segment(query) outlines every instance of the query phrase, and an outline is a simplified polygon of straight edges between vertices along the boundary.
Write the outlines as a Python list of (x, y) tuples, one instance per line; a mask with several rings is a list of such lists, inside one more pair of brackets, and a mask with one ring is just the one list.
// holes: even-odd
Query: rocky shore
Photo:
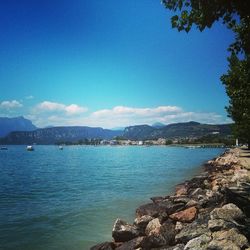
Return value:
[(152, 202), (141, 206), (136, 211), (136, 217), (133, 224), (129, 224), (121, 219), (116, 219), (112, 232), (113, 242), (105, 242), (92, 247), (91, 250), (128, 250), (137, 249), (146, 250), (150, 249), (173, 250), (238, 250), (245, 249), (250, 250), (250, 163), (250, 154), (242, 158), (244, 151), (241, 149), (231, 149), (219, 157), (208, 162), (204, 167), (204, 172), (190, 180), (176, 186), (176, 190), (174, 195), (162, 197), (155, 197), (151, 198)]

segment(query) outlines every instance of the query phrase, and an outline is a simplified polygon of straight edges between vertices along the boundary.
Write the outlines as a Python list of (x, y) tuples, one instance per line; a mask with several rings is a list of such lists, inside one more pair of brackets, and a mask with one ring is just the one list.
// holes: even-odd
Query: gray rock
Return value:
[(196, 200), (192, 199), (191, 200), (187, 202), (186, 207), (188, 207), (197, 206), (198, 202)]
[(91, 250), (111, 250), (115, 249), (114, 243), (110, 242), (103, 242), (105, 243), (101, 243), (94, 246), (89, 249)]
[(209, 242), (212, 240), (211, 234), (204, 234), (191, 240), (185, 245), (184, 250), (206, 250)]
[(145, 232), (145, 234), (149, 237), (147, 237), (152, 247), (160, 247), (166, 245), (172, 244), (174, 242), (175, 236), (175, 226), (171, 221), (167, 221), (162, 224), (160, 222), (158, 218), (155, 219), (150, 221), (147, 226)]
[(163, 200), (163, 201), (159, 203), (159, 207), (160, 206), (162, 211), (164, 211), (168, 214), (171, 214), (181, 210), (185, 207), (185, 203), (181, 202), (174, 202), (168, 199), (167, 199)]
[(158, 218), (154, 218), (156, 219), (151, 220), (148, 224), (145, 230), (145, 233), (148, 237), (151, 234), (159, 234), (161, 226), (161, 224)]
[(234, 204), (232, 203), (230, 203), (225, 205), (221, 208), (215, 208), (210, 214), (211, 219), (222, 219), (227, 221), (232, 222), (244, 219), (245, 217), (244, 213)]
[(153, 248), (150, 250), (184, 250), (184, 246), (186, 245), (183, 244), (178, 244), (174, 246), (165, 246), (158, 248)]
[(132, 250), (136, 249), (141, 248), (145, 250), (146, 249), (150, 249), (150, 246), (148, 242), (147, 241), (146, 237), (138, 237), (134, 239), (123, 243), (122, 245), (116, 248), (116, 250)]
[(175, 227), (176, 232), (177, 232), (181, 231), (184, 227), (183, 223), (178, 221), (177, 220)]
[(157, 217), (160, 211), (160, 208), (158, 204), (153, 203), (150, 203), (142, 205), (141, 206), (137, 208), (136, 212), (136, 216), (137, 218), (141, 217), (145, 215), (148, 215), (152, 217)]
[(191, 197), (201, 195), (204, 196), (205, 195), (205, 191), (204, 190), (200, 188), (197, 188), (191, 192), (190, 195), (191, 196), (193, 196)]
[(173, 224), (171, 220), (167, 220), (169, 221), (165, 221), (162, 225), (160, 229), (160, 233), (162, 234), (166, 241), (167, 246), (168, 245), (172, 245), (175, 241), (176, 230), (175, 229), (175, 224)]
[(175, 237), (176, 242), (180, 243), (184, 243), (185, 244), (192, 239), (200, 236), (203, 234), (209, 234), (210, 232), (210, 231), (205, 224), (200, 225), (195, 222), (193, 222), (182, 229)]
[(234, 243), (234, 242), (226, 240), (219, 241), (217, 240), (212, 240), (209, 244), (208, 243), (207, 250), (241, 250), (241, 248)]
[(124, 221), (120, 219), (117, 219), (114, 225), (112, 232), (112, 236), (116, 242), (121, 242), (128, 241), (139, 236), (139, 230), (133, 225), (131, 225)]
[(158, 203), (164, 200), (165, 198), (161, 196), (155, 196), (157, 197), (153, 197), (149, 198), (154, 202), (152, 203)]
[(154, 218), (148, 215), (145, 215), (141, 217), (135, 219), (134, 223), (136, 227), (140, 229), (140, 231), (144, 231), (149, 222), (154, 219)]
[(225, 241), (233, 242), (234, 244), (240, 248), (249, 246), (248, 245), (248, 241), (246, 237), (239, 232), (236, 228), (233, 228), (229, 230), (219, 231), (215, 232), (212, 234), (213, 240), (218, 241), (224, 242)]
[(212, 231), (218, 231), (223, 229), (227, 229), (234, 228), (235, 226), (235, 224), (231, 222), (228, 222), (224, 220), (220, 219), (215, 219), (213, 220), (209, 220), (208, 223), (208, 228)]
[(186, 196), (182, 196), (184, 197), (178, 196), (180, 197), (175, 197), (173, 200), (174, 203), (185, 203), (185, 204), (189, 202), (190, 200), (191, 199)]

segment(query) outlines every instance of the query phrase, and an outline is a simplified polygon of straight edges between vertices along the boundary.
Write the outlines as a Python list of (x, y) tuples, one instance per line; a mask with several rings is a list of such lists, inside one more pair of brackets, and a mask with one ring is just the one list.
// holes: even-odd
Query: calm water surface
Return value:
[(148, 202), (150, 197), (160, 195), (166, 195), (172, 192), (175, 185), (186, 179), (190, 178), (200, 170), (200, 165), (205, 161), (214, 157), (223, 152), (223, 149), (192, 149), (169, 147), (108, 147), (76, 146), (64, 147), (64, 151), (55, 146), (35, 146), (35, 151), (31, 152), (26, 151), (24, 146), (9, 146), (7, 151), (0, 151), (0, 249), (37, 250), (63, 249), (72, 250), (87, 249), (94, 244), (106, 240), (110, 240), (112, 227), (116, 218), (120, 217), (130, 222), (133, 221), (135, 209), (141, 204)]

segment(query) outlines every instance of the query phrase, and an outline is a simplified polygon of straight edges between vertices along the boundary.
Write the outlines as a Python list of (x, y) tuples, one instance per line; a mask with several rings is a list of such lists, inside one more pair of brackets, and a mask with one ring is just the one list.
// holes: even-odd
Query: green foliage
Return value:
[(201, 0), (161, 0), (167, 9), (177, 12), (178, 15), (174, 15), (171, 19), (172, 27), (178, 29), (178, 31), (184, 31), (188, 32), (194, 24), (201, 32), (206, 28), (210, 28), (217, 21), (222, 20), (223, 24), (224, 24), (235, 33), (235, 39), (228, 49), (231, 53), (231, 55), (228, 59), (229, 63), (229, 69), (227, 73), (221, 77), (222, 83), (226, 86), (226, 91), (230, 99), (229, 105), (227, 108), (228, 114), (235, 122), (233, 131), (234, 131), (235, 136), (239, 137), (243, 142), (247, 142), (250, 148), (250, 1), (244, 0), (211, 0), (207, 1)]
[(173, 141), (171, 140), (166, 140), (166, 141), (165, 145), (169, 145), (173, 144)]
[(226, 88), (226, 92), (230, 98), (229, 106), (226, 108), (229, 115), (235, 122), (233, 129), (234, 133), (243, 143), (245, 142), (250, 143), (250, 78), (249, 80), (250, 74), (250, 69), (249, 60), (239, 60), (235, 54), (231, 54), (233, 55), (229, 59), (229, 69), (227, 73), (221, 77), (221, 79)]

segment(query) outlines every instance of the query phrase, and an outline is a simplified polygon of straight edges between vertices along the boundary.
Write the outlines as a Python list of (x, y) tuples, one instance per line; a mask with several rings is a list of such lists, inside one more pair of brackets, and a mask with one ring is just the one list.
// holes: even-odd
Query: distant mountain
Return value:
[(114, 131), (106, 129), (100, 128), (95, 128), (83, 126), (74, 126), (70, 127), (57, 127), (38, 129), (34, 131), (24, 132), (11, 132), (7, 137), (0, 139), (0, 144), (34, 144), (32, 143), (41, 144), (53, 144), (63, 142), (76, 142), (80, 140), (89, 139), (111, 139), (116, 136), (122, 135), (123, 131)]
[(113, 127), (115, 128), (111, 128), (111, 130), (116, 131), (122, 131), (126, 128), (124, 127)]
[(16, 131), (31, 131), (36, 129), (38, 128), (34, 125), (32, 123), (30, 120), (23, 118), (25, 117), (19, 116), (21, 117), (10, 118), (4, 117), (0, 117), (0, 137), (4, 137), (5, 136), (11, 132)]
[(159, 122), (155, 122), (157, 123), (152, 124), (152, 127), (156, 128), (160, 128), (166, 126), (165, 124)]
[(77, 142), (86, 139), (111, 139), (117, 136), (120, 136), (126, 139), (135, 140), (143, 140), (163, 138), (169, 139), (188, 138), (200, 138), (209, 135), (218, 134), (223, 137), (231, 134), (230, 124), (218, 125), (201, 124), (197, 122), (176, 123), (163, 126), (156, 127), (145, 125), (130, 126), (125, 128), (124, 131), (120, 130), (111, 130), (98, 127), (77, 126), (67, 127), (53, 127), (38, 129), (28, 120), (22, 117), (18, 117), (16, 118), (0, 118), (0, 122), (1, 134), (6, 136), (0, 139), (0, 144), (53, 144), (63, 142)]
[(196, 137), (200, 137), (205, 136), (211, 134), (219, 134), (222, 136), (230, 135), (231, 131), (230, 124), (217, 125), (201, 124), (197, 122), (193, 122), (180, 123), (170, 124), (163, 127), (157, 128), (148, 125), (144, 125), (132, 126), (125, 128), (123, 136), (125, 138), (133, 140), (142, 140), (151, 139), (166, 138), (171, 139), (175, 138)]

